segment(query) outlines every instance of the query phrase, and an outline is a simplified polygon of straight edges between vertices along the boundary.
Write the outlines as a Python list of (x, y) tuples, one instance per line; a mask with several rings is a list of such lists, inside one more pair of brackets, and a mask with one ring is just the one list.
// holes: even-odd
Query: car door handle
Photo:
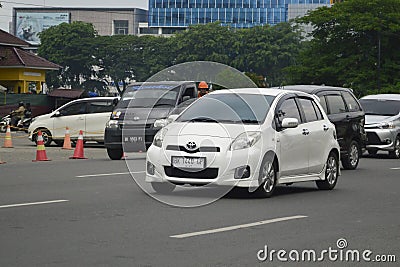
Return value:
[(305, 135), (309, 135), (309, 130), (307, 129), (303, 129), (303, 130), (302, 134)]
[(323, 129), (324, 131), (328, 131), (329, 129), (330, 128), (326, 125), (323, 125)]

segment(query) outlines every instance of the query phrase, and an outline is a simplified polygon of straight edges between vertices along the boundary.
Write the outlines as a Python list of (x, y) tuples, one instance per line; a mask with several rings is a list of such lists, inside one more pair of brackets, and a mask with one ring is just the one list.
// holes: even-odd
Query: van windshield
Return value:
[(122, 97), (117, 106), (117, 108), (138, 107), (146, 108), (175, 106), (179, 92), (180, 86), (163, 84), (151, 85), (143, 84), (145, 85), (140, 85), (128, 86), (125, 91)]
[(364, 110), (366, 115), (375, 115), (390, 116), (394, 116), (400, 113), (400, 101), (393, 100), (375, 99), (360, 99), (360, 102)]

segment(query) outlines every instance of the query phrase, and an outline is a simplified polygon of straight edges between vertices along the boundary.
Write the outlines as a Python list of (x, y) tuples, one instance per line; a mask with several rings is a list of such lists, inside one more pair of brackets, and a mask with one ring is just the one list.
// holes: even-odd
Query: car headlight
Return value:
[(118, 128), (118, 120), (109, 120), (106, 124), (106, 128)]
[(154, 137), (153, 141), (153, 145), (158, 147), (162, 147), (163, 140), (168, 130), (165, 128), (161, 128), (156, 134)]
[(392, 122), (382, 122), (381, 124), (380, 122), (379, 128), (382, 129), (394, 129), (394, 123)]
[(170, 123), (170, 121), (166, 118), (161, 118), (163, 119), (158, 119), (154, 122), (153, 127), (156, 128), (160, 128), (164, 127)]
[(235, 139), (231, 144), (229, 150), (238, 150), (248, 148), (254, 145), (261, 137), (261, 132), (245, 132), (236, 137)]
[(122, 113), (121, 111), (113, 111), (111, 115), (111, 119), (119, 119)]

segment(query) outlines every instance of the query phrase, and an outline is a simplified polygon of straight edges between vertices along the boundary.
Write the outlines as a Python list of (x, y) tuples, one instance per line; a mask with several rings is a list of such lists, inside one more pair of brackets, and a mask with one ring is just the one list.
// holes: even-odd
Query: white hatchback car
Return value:
[(85, 98), (72, 101), (62, 106), (51, 113), (35, 117), (28, 129), (29, 137), (31, 141), (36, 142), (37, 136), (37, 131), (41, 129), (45, 145), (49, 145), (53, 140), (57, 145), (61, 146), (65, 137), (66, 127), (68, 127), (70, 132), (71, 140), (77, 140), (79, 135), (79, 131), (83, 130), (83, 136), (85, 141), (91, 141), (104, 142), (104, 134), (105, 126), (109, 119), (112, 111), (119, 98), (113, 97), (93, 97), (91, 98)]
[(301, 92), (260, 88), (249, 88), (247, 89), (219, 90), (204, 96), (190, 106), (177, 117), (175, 121), (160, 130), (156, 135), (147, 153), (146, 166), (146, 182), (150, 182), (155, 191), (161, 193), (172, 192), (177, 185), (202, 185), (209, 184), (245, 187), (264, 197), (271, 197), (277, 184), (290, 184), (294, 182), (315, 181), (319, 189), (333, 189), (340, 174), (339, 163), (340, 151), (336, 136), (335, 126), (330, 122), (316, 98), (308, 94)]

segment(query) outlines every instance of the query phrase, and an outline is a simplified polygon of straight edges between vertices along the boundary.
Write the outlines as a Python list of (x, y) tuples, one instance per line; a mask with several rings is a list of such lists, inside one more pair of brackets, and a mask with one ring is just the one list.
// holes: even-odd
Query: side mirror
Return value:
[(284, 118), (281, 124), (281, 128), (285, 129), (286, 128), (296, 128), (299, 124), (298, 119), (294, 118)]
[(61, 115), (60, 111), (57, 110), (57, 112), (56, 110), (52, 116), (53, 117), (57, 117), (61, 116)]
[(168, 116), (168, 121), (171, 122), (175, 121), (179, 115), (180, 114), (173, 114)]
[(118, 104), (119, 100), (120, 99), (116, 98), (114, 99), (113, 100), (113, 106), (116, 106)]

